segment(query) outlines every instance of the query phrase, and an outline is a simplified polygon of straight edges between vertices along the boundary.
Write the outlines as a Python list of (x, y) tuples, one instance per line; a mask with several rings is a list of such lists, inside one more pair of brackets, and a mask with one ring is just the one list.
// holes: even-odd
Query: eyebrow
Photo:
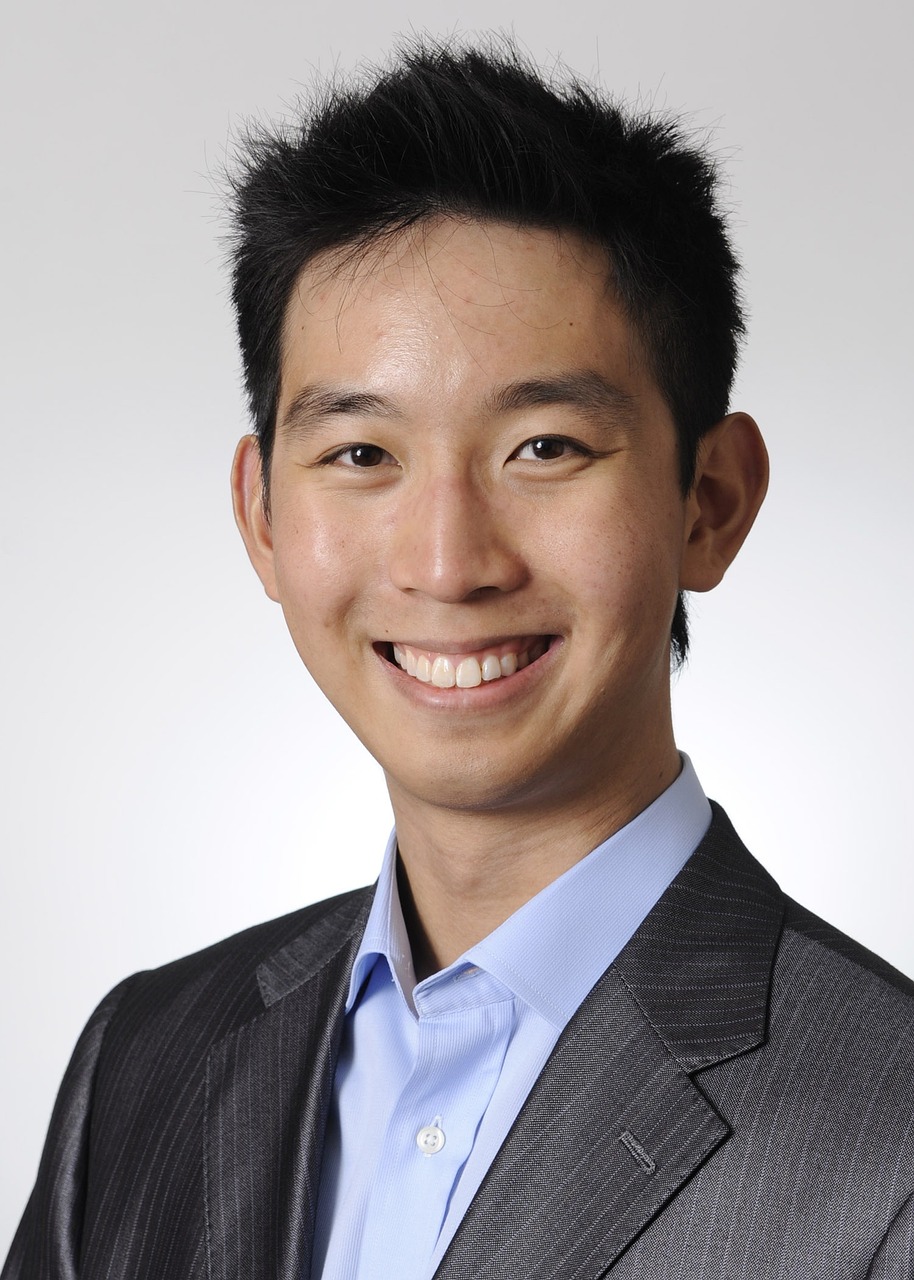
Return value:
[(311, 384), (299, 390), (284, 413), (280, 425), (280, 429), (305, 435), (317, 426), (320, 420), (340, 416), (368, 416), (392, 419), (402, 419), (403, 415), (393, 402), (382, 396), (362, 391), (350, 391), (321, 384)]
[(496, 390), (489, 398), (488, 406), (493, 413), (502, 414), (540, 407), (567, 405), (581, 410), (589, 415), (601, 416), (608, 414), (618, 420), (630, 422), (635, 418), (636, 404), (635, 397), (609, 382), (594, 370), (580, 370), (554, 376), (521, 380), (510, 383)]

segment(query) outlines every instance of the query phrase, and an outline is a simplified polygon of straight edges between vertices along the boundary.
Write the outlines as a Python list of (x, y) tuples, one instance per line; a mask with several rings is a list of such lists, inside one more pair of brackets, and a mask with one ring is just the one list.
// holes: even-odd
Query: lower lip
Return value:
[(392, 660), (388, 660), (382, 653), (377, 653), (378, 659), (397, 687), (423, 707), (444, 711), (480, 711), (499, 706), (515, 697), (525, 695), (547, 672), (562, 645), (561, 637), (553, 637), (545, 653), (522, 669), (509, 676), (503, 676), (470, 688), (441, 688), (410, 676)]

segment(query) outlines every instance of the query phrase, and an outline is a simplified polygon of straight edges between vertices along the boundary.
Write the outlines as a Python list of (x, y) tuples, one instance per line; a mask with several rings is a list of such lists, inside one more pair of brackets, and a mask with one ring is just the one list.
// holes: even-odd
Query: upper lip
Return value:
[(492, 649), (508, 644), (524, 648), (538, 641), (551, 638), (554, 633), (546, 632), (504, 634), (499, 636), (471, 637), (456, 642), (453, 638), (443, 639), (424, 638), (416, 639), (399, 637), (377, 642), (382, 644), (386, 643), (446, 655), (457, 655)]
[(428, 649), (434, 653), (469, 653), (476, 649), (497, 649), (500, 644), (534, 644), (536, 640), (546, 640), (553, 633), (549, 631), (517, 631), (512, 634), (497, 636), (469, 636), (466, 640), (442, 639), (431, 639), (427, 638), (416, 640), (409, 639), (405, 636), (393, 636), (388, 640), (379, 640), (378, 644), (404, 644), (409, 649)]

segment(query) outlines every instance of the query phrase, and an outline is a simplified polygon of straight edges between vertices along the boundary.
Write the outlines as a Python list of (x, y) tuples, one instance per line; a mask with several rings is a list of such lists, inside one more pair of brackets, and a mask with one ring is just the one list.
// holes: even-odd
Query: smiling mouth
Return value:
[(380, 650), (387, 659), (417, 681), (442, 689), (453, 688), (468, 689), (509, 677), (533, 663), (549, 649), (553, 636), (527, 636), (470, 652), (439, 652), (398, 643), (384, 645)]

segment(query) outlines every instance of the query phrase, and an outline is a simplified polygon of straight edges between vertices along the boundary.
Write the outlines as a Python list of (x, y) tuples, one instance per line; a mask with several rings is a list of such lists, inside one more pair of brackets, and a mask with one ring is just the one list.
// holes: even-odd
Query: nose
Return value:
[(427, 479), (420, 488), (404, 498), (390, 546), (389, 574), (394, 585), (402, 590), (418, 592), (444, 603), (459, 603), (490, 592), (508, 592), (522, 586), (527, 574), (516, 527), (504, 505), (471, 478), (453, 474)]

